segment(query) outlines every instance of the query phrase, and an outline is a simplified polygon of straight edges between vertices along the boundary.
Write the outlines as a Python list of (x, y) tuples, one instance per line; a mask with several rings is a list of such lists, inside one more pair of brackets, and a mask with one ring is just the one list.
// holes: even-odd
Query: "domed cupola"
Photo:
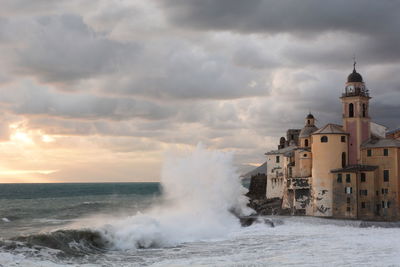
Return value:
[(308, 137), (314, 132), (319, 129), (315, 126), (315, 120), (314, 116), (310, 113), (306, 116), (305, 123), (305, 125), (303, 129), (300, 132), (299, 137), (302, 138), (306, 138)]
[(353, 72), (349, 75), (348, 75), (344, 93), (341, 97), (345, 97), (362, 96), (369, 97), (369, 92), (366, 87), (362, 76), (356, 70), (356, 61), (354, 61), (353, 68)]
[(357, 82), (363, 82), (363, 79), (361, 75), (356, 71), (355, 66), (355, 62), (354, 65), (353, 71), (352, 73), (348, 75), (347, 80), (348, 83)]

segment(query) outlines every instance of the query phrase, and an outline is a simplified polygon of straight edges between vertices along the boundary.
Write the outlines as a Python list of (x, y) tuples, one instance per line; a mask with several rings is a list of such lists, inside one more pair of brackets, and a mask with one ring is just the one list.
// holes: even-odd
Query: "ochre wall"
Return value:
[[(362, 149), (362, 160), (364, 164), (378, 166), (377, 173), (375, 179), (376, 191), (378, 191), (377, 202), (376, 204), (380, 205), (380, 214), (384, 219), (391, 220), (400, 217), (399, 207), (399, 200), (400, 202), (399, 194), (400, 190), (399, 179), (399, 148), (393, 148), (387, 148), (389, 153), (388, 156), (384, 156), (384, 148), (369, 148), (372, 152), (372, 156), (368, 157), (367, 154), (367, 149)], [(384, 182), (383, 173), (384, 170), (389, 170), (389, 182)], [(391, 205), (390, 208), (384, 209), (382, 207), (382, 201), (390, 201)], [(382, 189), (389, 189), (388, 194), (382, 194)]]
[[(332, 216), (332, 187), (333, 187), (331, 171), (333, 169), (342, 168), (342, 152), (345, 152), (347, 158), (347, 142), (341, 142), (341, 134), (316, 134), (312, 136), (312, 189), (312, 193), (314, 208), (314, 216)], [(329, 138), (327, 143), (321, 143), (321, 137), (325, 135)]]

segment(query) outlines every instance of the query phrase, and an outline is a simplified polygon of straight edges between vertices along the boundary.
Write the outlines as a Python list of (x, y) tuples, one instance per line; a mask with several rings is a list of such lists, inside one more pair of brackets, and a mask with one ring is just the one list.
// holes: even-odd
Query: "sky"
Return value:
[(370, 110), (373, 121), (394, 129), (400, 126), (400, 0), (337, 0), (333, 1), (297, 0), (73, 0), (0, 0), (0, 182), (111, 182), (158, 181), (165, 152), (174, 149), (191, 149), (201, 142), (208, 148), (235, 152), (235, 165), (239, 172), (244, 172), (264, 162), (264, 153), (274, 148), (287, 128), (303, 128), (305, 116), (311, 111), (317, 119), (317, 127), (329, 122), (341, 123), (341, 104), (339, 98), (348, 74), (352, 71), (354, 54), (357, 60), (357, 70), (361, 73), (372, 96)]

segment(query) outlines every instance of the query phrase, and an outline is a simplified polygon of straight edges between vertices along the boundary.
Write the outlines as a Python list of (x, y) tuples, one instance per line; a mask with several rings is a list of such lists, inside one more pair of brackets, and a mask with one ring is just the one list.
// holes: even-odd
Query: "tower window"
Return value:
[(307, 120), (307, 124), (310, 125), (310, 120)]
[(361, 173), (360, 176), (360, 181), (362, 182), (366, 182), (366, 174), (365, 173)]
[(369, 149), (367, 151), (367, 156), (370, 157), (372, 156), (372, 151), (373, 150)]
[(342, 168), (344, 168), (345, 167), (347, 162), (346, 159), (346, 154), (344, 151), (342, 154)]
[(326, 136), (322, 136), (321, 139), (322, 144), (323, 143), (327, 143), (328, 141), (328, 137)]
[(341, 136), (341, 142), (346, 142), (346, 137), (345, 136)]
[(308, 139), (305, 139), (305, 147), (308, 147), (309, 145)]
[(346, 183), (350, 183), (351, 181), (351, 175), (350, 174), (346, 174)]
[(366, 104), (363, 104), (362, 107), (362, 113), (363, 117), (366, 117)]
[(389, 152), (388, 149), (384, 149), (383, 153), (384, 151), (384, 156), (388, 156), (389, 153), (387, 152)]
[(280, 156), (276, 156), (276, 163), (279, 163), (280, 161)]
[(354, 117), (354, 105), (355, 104), (351, 103), (349, 105), (349, 117)]
[(389, 182), (389, 170), (384, 170), (383, 173), (383, 178), (384, 182)]

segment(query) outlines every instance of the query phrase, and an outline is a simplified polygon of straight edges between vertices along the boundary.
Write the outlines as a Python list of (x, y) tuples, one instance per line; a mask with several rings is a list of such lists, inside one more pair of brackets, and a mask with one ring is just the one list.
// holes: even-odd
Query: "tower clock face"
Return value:
[(349, 93), (353, 93), (354, 91), (355, 90), (353, 85), (349, 85), (347, 88), (347, 90)]

